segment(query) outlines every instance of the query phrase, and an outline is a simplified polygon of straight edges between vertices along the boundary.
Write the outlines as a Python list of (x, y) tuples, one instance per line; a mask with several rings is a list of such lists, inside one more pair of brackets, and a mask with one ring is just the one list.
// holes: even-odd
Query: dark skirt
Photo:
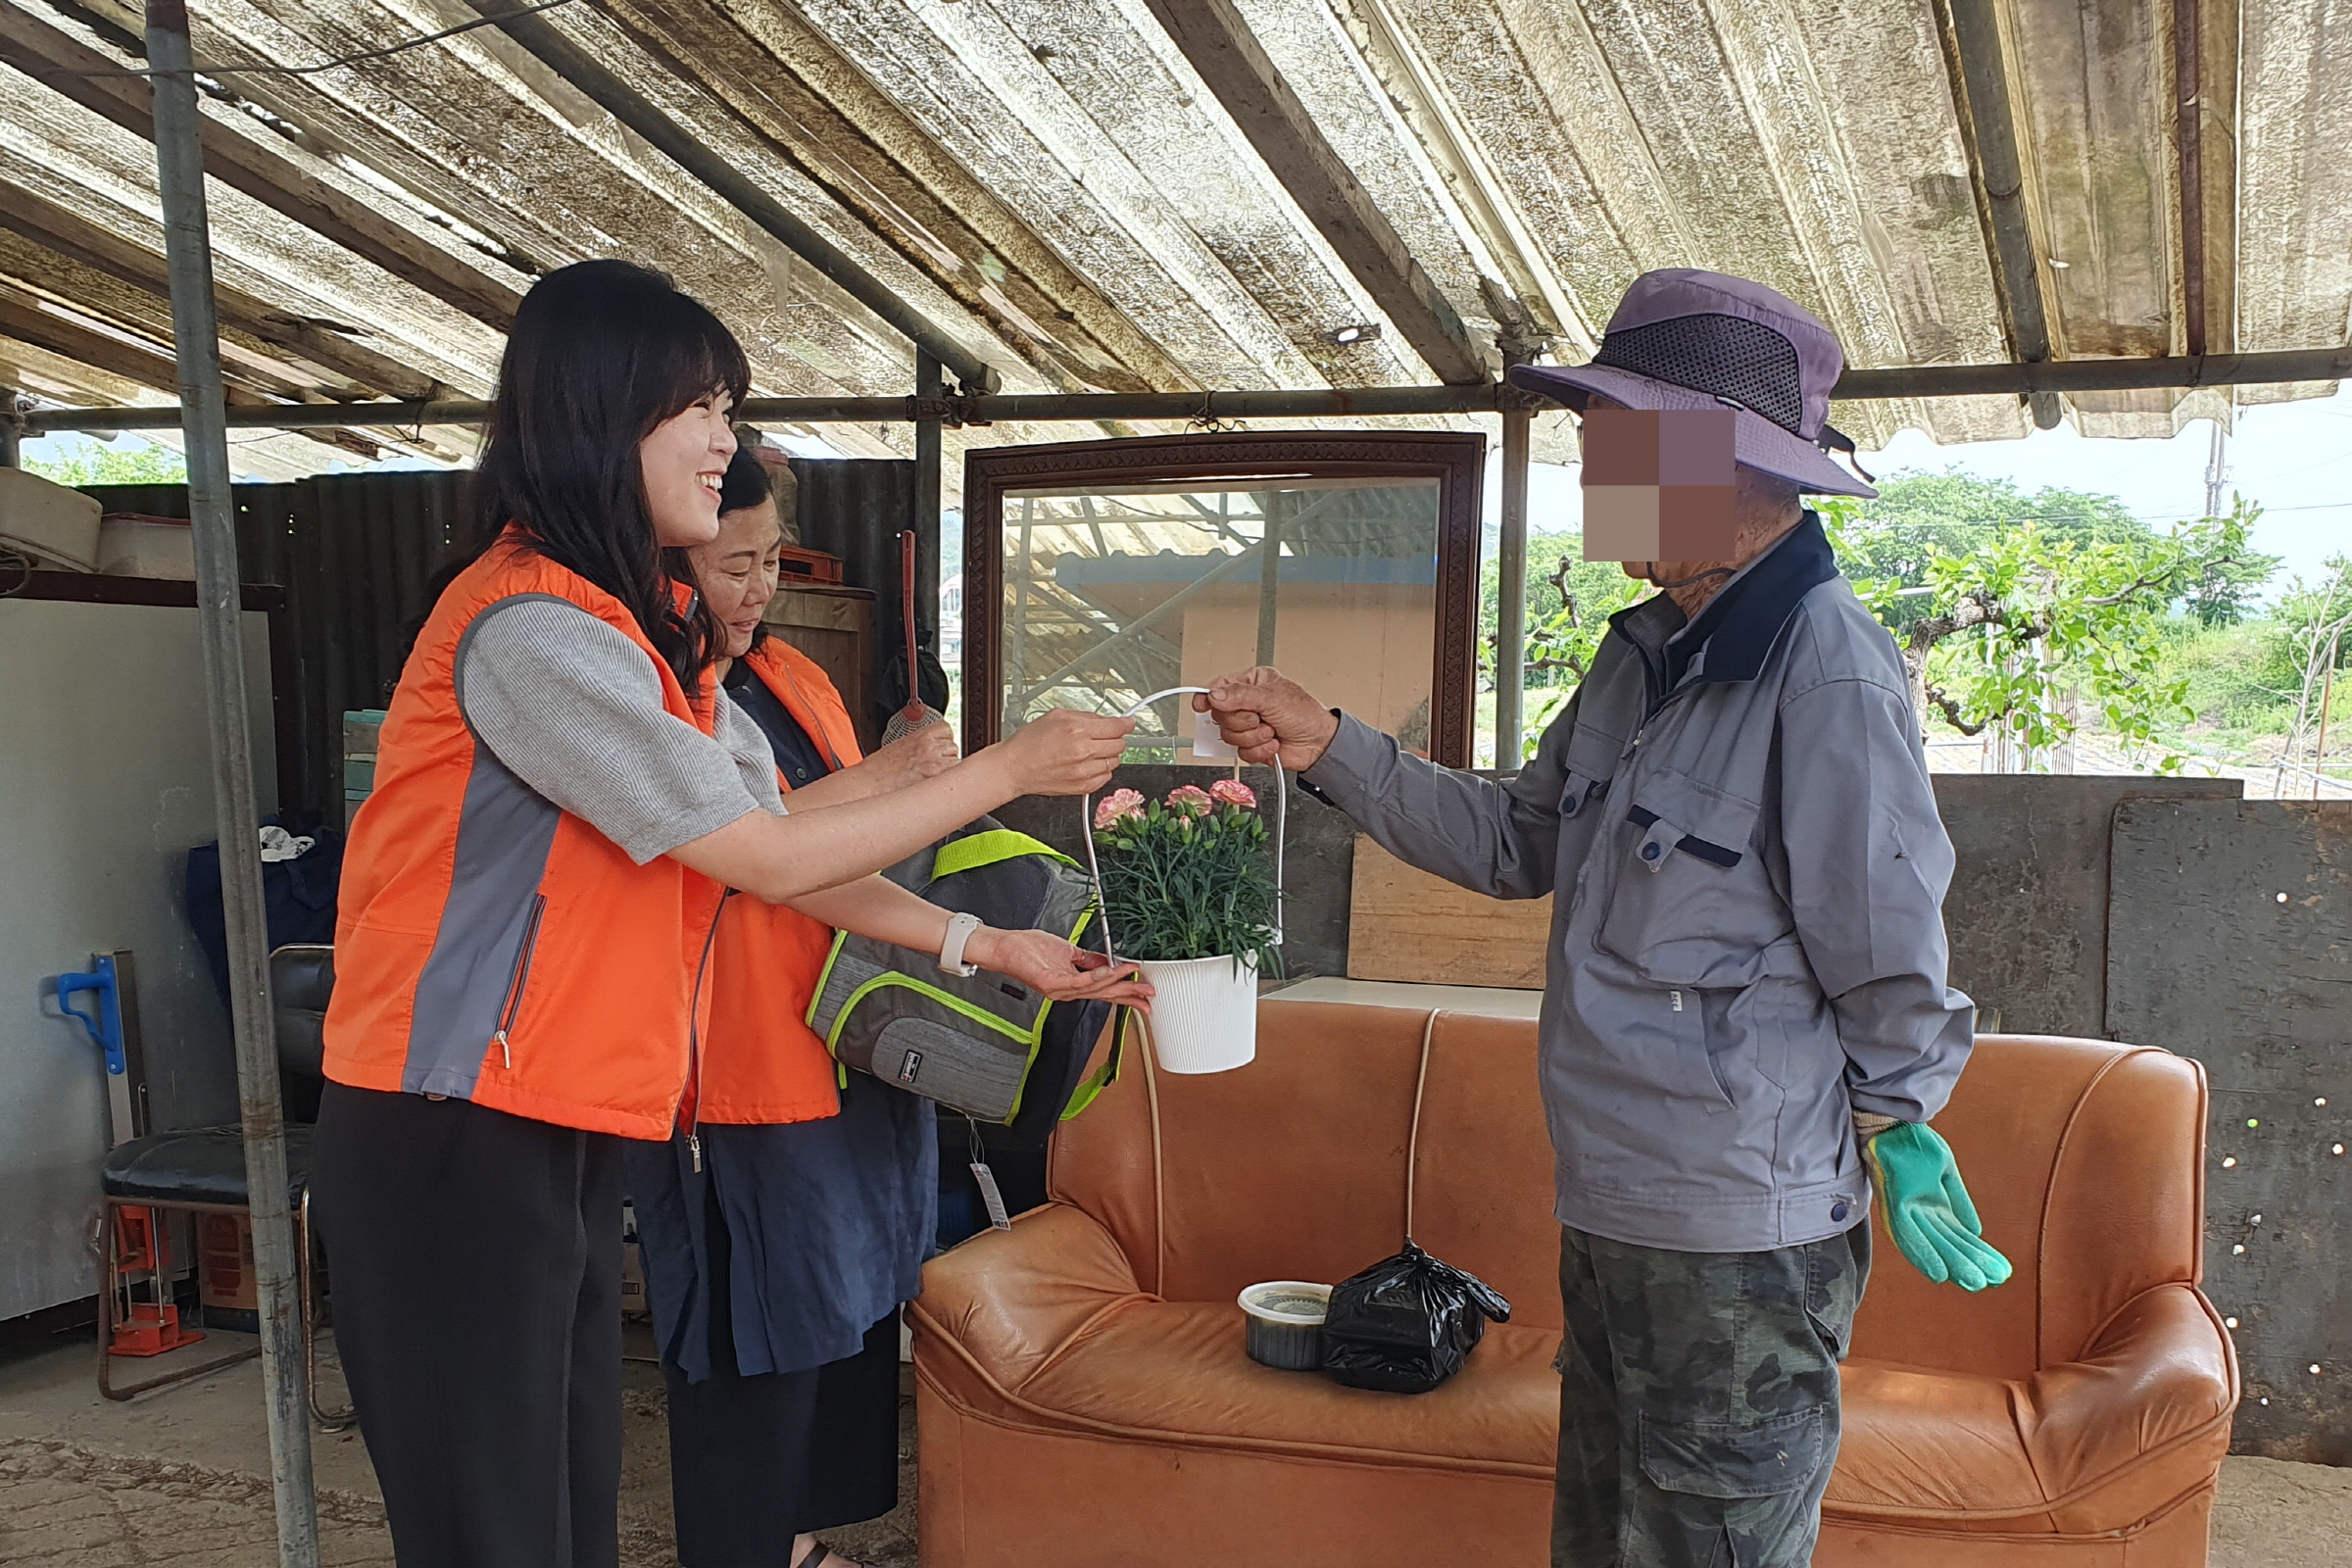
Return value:
[[(703, 1124), (701, 1170), (696, 1169), (685, 1140), (631, 1146), (627, 1175), (661, 1358), (699, 1382), (712, 1366), (716, 1298), (723, 1290), (734, 1366), (746, 1375), (807, 1370), (858, 1354), (866, 1329), (915, 1295), (937, 1229), (938, 1152), (932, 1103), (861, 1074), (850, 1074), (837, 1116), (780, 1125)], [(721, 1230), (732, 1260), (722, 1286), (709, 1262), (712, 1240)]]
[(724, 1224), (712, 1215), (710, 1261), (713, 1278), (710, 1376), (694, 1381), (674, 1365), (664, 1363), (677, 1546), (682, 1568), (768, 1568), (787, 1559), (794, 1536), (874, 1518), (891, 1511), (898, 1501), (899, 1314), (896, 1308), (868, 1329), (857, 1353), (812, 1369), (745, 1376), (735, 1366), (729, 1314), (731, 1256)]

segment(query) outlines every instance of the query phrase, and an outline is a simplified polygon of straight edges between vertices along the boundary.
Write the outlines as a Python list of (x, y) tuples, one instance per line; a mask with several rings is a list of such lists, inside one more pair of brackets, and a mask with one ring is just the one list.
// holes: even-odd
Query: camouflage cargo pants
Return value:
[(1551, 1560), (1555, 1568), (1801, 1568), (1810, 1561), (1839, 1433), (1838, 1373), (1868, 1271), (1871, 1232), (1867, 1222), (1821, 1242), (1757, 1252), (1694, 1253), (1633, 1246), (1565, 1228), (1561, 1276), (1565, 1317), (1561, 1412)]

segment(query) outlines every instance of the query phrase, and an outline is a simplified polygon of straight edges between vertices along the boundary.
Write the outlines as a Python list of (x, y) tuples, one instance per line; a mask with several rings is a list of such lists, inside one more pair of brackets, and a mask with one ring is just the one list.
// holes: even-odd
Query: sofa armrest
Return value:
[(2145, 1470), (2152, 1507), (2210, 1482), (2227, 1450), (2238, 1390), (2236, 1363), (2227, 1336), (2200, 1291), (2177, 1282), (2148, 1289), (2122, 1307), (2096, 1333), (2080, 1360), (2043, 1369), (2029, 1384), (2028, 1449), (2047, 1494), (2055, 1504), (2110, 1483), (2134, 1468)]
[(1107, 1229), (1080, 1208), (1055, 1201), (1017, 1217), (1010, 1232), (987, 1231), (932, 1259), (922, 1271), (922, 1294), (906, 1307), (921, 1356), (926, 1336), (934, 1336), (1003, 1391), (1015, 1391), (1102, 1313), (1127, 1301), (1149, 1298), (1138, 1285), (1133, 1267)]

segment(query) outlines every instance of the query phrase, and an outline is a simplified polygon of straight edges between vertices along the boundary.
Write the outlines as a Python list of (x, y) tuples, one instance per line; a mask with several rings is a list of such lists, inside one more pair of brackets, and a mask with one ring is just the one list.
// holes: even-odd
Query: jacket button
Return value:
[(1572, 794), (1561, 802), (1560, 810), (1561, 815), (1565, 817), (1571, 817), (1576, 814), (1582, 803), (1581, 795)]
[(1847, 1218), (1850, 1212), (1849, 1205), (1844, 1201), (1840, 1200), (1834, 1203), (1831, 1210), (1831, 1217), (1834, 1223), (1843, 1223)]
[(1640, 852), (1642, 858), (1651, 861), (1657, 860), (1662, 852), (1662, 846), (1656, 841), (1652, 840), (1644, 843)]

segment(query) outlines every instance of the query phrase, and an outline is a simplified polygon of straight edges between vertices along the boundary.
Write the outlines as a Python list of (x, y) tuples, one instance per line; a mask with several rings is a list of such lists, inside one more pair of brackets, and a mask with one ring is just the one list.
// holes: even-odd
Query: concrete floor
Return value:
[[(259, 1366), (251, 1362), (124, 1403), (108, 1403), (95, 1393), (92, 1340), (86, 1332), (0, 1353), (0, 1563), (80, 1568), (268, 1568), (276, 1561)], [(2235, 1456), (2227, 1461), (2214, 1513), (2213, 1568), (2339, 1568), (2352, 1554), (2352, 1470)], [(652, 1368), (632, 1363), (626, 1376), (621, 1557), (626, 1568), (674, 1568), (661, 1381)], [(323, 1563), (342, 1568), (392, 1563), (378, 1496), (363, 1446), (356, 1433), (314, 1436)], [(914, 1568), (911, 1401), (903, 1411), (903, 1504), (885, 1520), (828, 1535), (837, 1549), (871, 1568)]]
[[(38, 1564), (66, 1568), (272, 1568), (276, 1560), (268, 1438), (258, 1360), (120, 1403), (103, 1400), (96, 1392), (94, 1338), (86, 1329), (48, 1345), (0, 1351), (0, 1565)], [(633, 1362), (624, 1368), (624, 1450), (620, 1527), (622, 1568), (675, 1568), (662, 1385), (654, 1367)], [(357, 1430), (313, 1436), (322, 1563), (335, 1568), (389, 1568), (393, 1559), (376, 1484)], [(825, 1534), (837, 1550), (868, 1568), (914, 1568), (911, 1397), (902, 1400), (902, 1506), (883, 1520)], [(252, 1344), (252, 1336), (217, 1333), (179, 1356), (202, 1360), (219, 1344)], [(329, 1350), (321, 1382), (330, 1403), (343, 1396)], [(170, 1369), (171, 1357), (132, 1365), (131, 1379)]]

